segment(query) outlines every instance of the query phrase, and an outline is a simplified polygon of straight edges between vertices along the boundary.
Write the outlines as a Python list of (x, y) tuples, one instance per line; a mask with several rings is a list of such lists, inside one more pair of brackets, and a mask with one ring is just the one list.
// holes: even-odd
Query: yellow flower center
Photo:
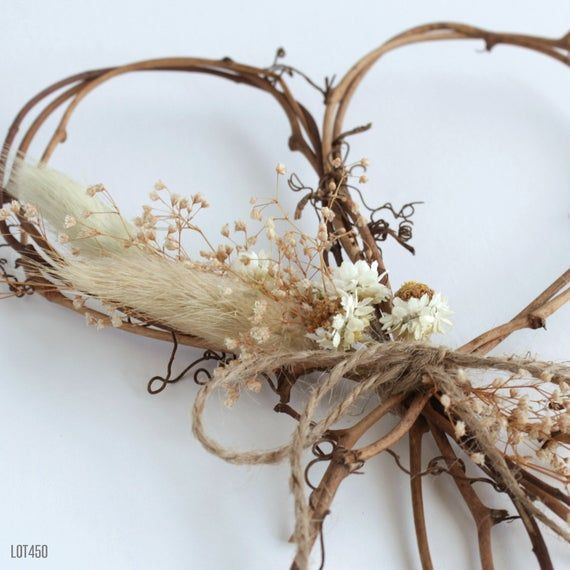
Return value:
[(406, 301), (413, 297), (419, 299), (426, 293), (430, 300), (434, 294), (434, 290), (425, 284), (419, 282), (413, 281), (408, 281), (403, 284), (396, 293), (395, 296), (405, 301)]
[(313, 305), (312, 311), (305, 316), (308, 332), (313, 332), (320, 327), (328, 326), (331, 317), (335, 314), (339, 312), (341, 306), (340, 299), (334, 299), (324, 298), (316, 301)]

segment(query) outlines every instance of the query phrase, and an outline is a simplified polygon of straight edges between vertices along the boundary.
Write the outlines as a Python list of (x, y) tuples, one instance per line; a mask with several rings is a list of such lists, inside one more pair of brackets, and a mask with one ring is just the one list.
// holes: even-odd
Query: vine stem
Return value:
[(410, 430), (409, 437), (410, 477), (411, 497), (417, 543), (422, 567), (423, 570), (433, 570), (433, 565), (430, 553), (424, 509), (421, 470), (422, 472), (422, 448), (423, 436), (428, 430), (428, 426), (423, 417), (419, 417)]
[[(402, 403), (404, 395), (394, 395), (384, 401), (350, 428), (339, 430), (330, 430), (326, 435), (337, 443), (331, 460), (319, 484), (310, 497), (310, 503), (312, 512), (311, 539), (312, 546), (322, 529), (323, 522), (329, 511), (331, 505), (338, 489), (343, 480), (362, 464), (362, 458), (356, 456), (356, 452), (353, 448), (361, 437), (380, 420)], [(407, 432), (400, 423), (392, 431), (390, 441), (395, 442)], [(299, 570), (299, 567), (295, 561), (292, 566), (292, 570)]]
[(493, 570), (494, 566), (491, 543), (491, 530), (494, 524), (493, 511), (483, 503), (466, 478), (464, 469), (460, 466), (458, 459), (444, 431), (439, 428), (434, 421), (434, 416), (427, 413), (431, 433), (444, 459), (458, 489), (474, 520), (476, 526), (481, 566), (483, 570)]
[(566, 287), (570, 282), (570, 268), (558, 278), (510, 321), (502, 325), (491, 329), (480, 335), (461, 347), (464, 352), (488, 353), (513, 332), (526, 328), (536, 329), (545, 327), (546, 319), (570, 300), (570, 286), (557, 296), (557, 293)]

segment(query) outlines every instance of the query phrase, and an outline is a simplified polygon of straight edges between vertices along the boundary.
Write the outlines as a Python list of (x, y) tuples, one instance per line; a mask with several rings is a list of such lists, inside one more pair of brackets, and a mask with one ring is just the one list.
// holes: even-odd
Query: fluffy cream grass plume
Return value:
[(87, 187), (73, 180), (66, 175), (44, 165), (33, 165), (23, 160), (17, 159), (12, 179), (8, 187), (10, 194), (23, 203), (29, 203), (36, 207), (41, 217), (59, 234), (63, 233), (68, 235), (71, 241), (79, 239), (83, 225), (78, 223), (72, 227), (66, 227), (65, 220), (68, 215), (79, 221), (83, 220), (85, 212), (95, 212), (89, 219), (90, 225), (94, 226), (104, 235), (95, 237), (81, 237), (77, 242), (83, 256), (99, 256), (102, 251), (124, 253), (123, 241), (136, 233), (135, 229), (125, 221), (106, 204), (96, 196), (91, 197), (87, 193)]
[(58, 278), (63, 279), (78, 291), (87, 293), (115, 307), (128, 307), (148, 320), (167, 325), (177, 331), (203, 338), (217, 348), (225, 349), (227, 339), (236, 339), (242, 335), (249, 335), (253, 328), (255, 301), (263, 300), (267, 303), (263, 318), (262, 326), (267, 328), (270, 335), (261, 347), (288, 349), (299, 349), (305, 347), (308, 341), (304, 337), (304, 330), (297, 326), (282, 324), (283, 308), (279, 303), (266, 297), (258, 290), (237, 279), (203, 271), (160, 256), (139, 251), (127, 256), (112, 256), (87, 259), (70, 258), (54, 271)]

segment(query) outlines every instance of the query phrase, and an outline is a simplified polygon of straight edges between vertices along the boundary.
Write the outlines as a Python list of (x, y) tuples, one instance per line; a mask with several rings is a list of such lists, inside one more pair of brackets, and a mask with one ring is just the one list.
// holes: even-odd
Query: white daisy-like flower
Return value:
[(379, 282), (382, 276), (378, 275), (378, 265), (376, 261), (369, 265), (365, 260), (359, 260), (354, 263), (349, 260), (345, 260), (340, 266), (332, 269), (332, 279), (336, 288), (340, 293), (345, 292), (350, 294), (357, 293), (360, 299), (370, 298), (374, 304), (381, 302), (389, 297), (391, 293), (389, 288)]
[(419, 297), (410, 296), (407, 300), (396, 296), (393, 300), (393, 308), (391, 314), (384, 315), (380, 320), (384, 329), (400, 338), (410, 340), (427, 340), (432, 334), (444, 332), (445, 325), (452, 325), (448, 318), (451, 313), (445, 299), (438, 293), (430, 294), (426, 292)]
[(271, 259), (262, 249), (258, 253), (251, 251), (241, 253), (232, 266), (234, 270), (255, 281), (262, 282), (268, 278), (270, 268), (274, 262)]
[(330, 328), (319, 327), (314, 333), (307, 334), (307, 337), (315, 341), (321, 348), (328, 349), (339, 349), (348, 350), (354, 347), (356, 343), (360, 342), (366, 338), (366, 329), (369, 327), (371, 318), (374, 313), (374, 309), (371, 298), (368, 298), (359, 300), (357, 296), (343, 293), (341, 299), (341, 306), (343, 311), (336, 314), (332, 317)]
[(336, 331), (322, 327), (318, 327), (313, 333), (307, 333), (307, 337), (314, 341), (323, 349), (332, 350), (336, 348), (340, 342), (340, 336)]
[(6, 207), (2, 207), (1, 209), (0, 207), (0, 221), (6, 221), (11, 215), (11, 211)]

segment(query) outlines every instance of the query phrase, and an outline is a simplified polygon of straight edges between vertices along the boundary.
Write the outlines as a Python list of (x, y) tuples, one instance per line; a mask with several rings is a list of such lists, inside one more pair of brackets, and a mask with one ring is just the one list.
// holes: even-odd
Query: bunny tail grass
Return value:
[[(136, 233), (135, 229), (123, 219), (96, 195), (92, 196), (88, 195), (86, 187), (63, 174), (42, 164), (34, 165), (17, 158), (8, 189), (9, 193), (22, 203), (29, 203), (36, 207), (40, 215), (56, 233), (68, 235), (70, 241), (80, 239), (81, 254), (85, 257), (99, 256), (103, 252), (124, 253), (123, 243)], [(97, 229), (100, 235), (93, 237), (79, 237), (84, 226), (79, 222), (89, 215), (89, 227)], [(73, 226), (66, 224), (66, 219), (77, 221)]]
[(270, 336), (265, 344), (269, 347), (284, 349), (297, 349), (305, 347), (308, 342), (301, 327), (282, 323), (283, 306), (276, 301), (268, 298), (258, 290), (237, 279), (208, 272), (156, 255), (138, 251), (130, 255), (112, 256), (89, 259), (69, 258), (59, 266), (53, 269), (54, 276), (70, 285), (76, 290), (90, 295), (110, 305), (120, 309), (136, 308), (136, 314), (144, 316), (145, 320), (168, 326), (174, 330), (202, 338), (217, 348), (225, 348), (227, 339), (235, 339), (252, 331), (252, 319), (255, 302), (262, 299), (267, 304), (263, 325), (269, 329)]

